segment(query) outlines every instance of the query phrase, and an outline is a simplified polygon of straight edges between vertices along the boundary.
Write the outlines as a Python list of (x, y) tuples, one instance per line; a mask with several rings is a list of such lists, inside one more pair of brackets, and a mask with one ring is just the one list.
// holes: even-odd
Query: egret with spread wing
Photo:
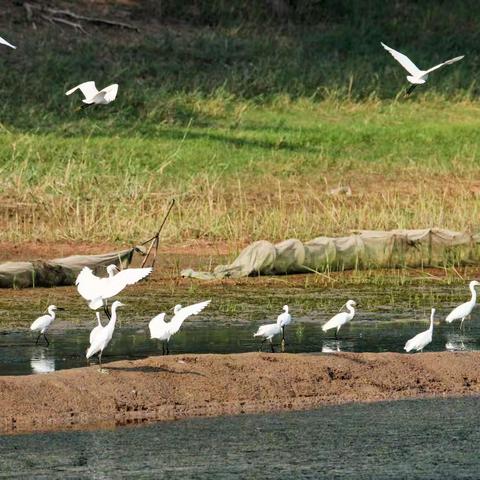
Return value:
[(16, 46), (13, 45), (4, 39), (5, 38), (0, 37), (0, 44), (5, 45), (13, 49), (16, 49)]
[(110, 85), (99, 91), (97, 89), (94, 81), (89, 81), (81, 84), (67, 91), (66, 96), (70, 95), (76, 91), (80, 90), (84, 96), (83, 102), (88, 105), (101, 104), (103, 105), (111, 103), (116, 98), (118, 90), (118, 84), (114, 84)]
[(201, 312), (204, 308), (208, 306), (211, 300), (210, 300), (183, 307), (177, 304), (174, 308), (174, 315), (169, 323), (165, 322), (165, 313), (161, 313), (152, 319), (149, 323), (149, 327), (151, 339), (157, 339), (162, 341), (162, 354), (169, 354), (169, 343), (171, 336), (178, 332), (182, 325), (185, 319), (192, 315), (196, 315)]
[(444, 66), (452, 64), (464, 58), (464, 55), (453, 58), (428, 69), (429, 70), (421, 70), (405, 55), (397, 51), (381, 42), (381, 44), (410, 74), (405, 78), (412, 84), (407, 91), (408, 96), (418, 84), (424, 84), (427, 80), (430, 73)]
[(103, 305), (107, 316), (110, 316), (107, 306), (107, 300), (121, 292), (126, 286), (134, 284), (147, 276), (152, 272), (152, 268), (133, 268), (125, 269), (120, 271), (114, 264), (107, 266), (108, 277), (102, 278), (97, 277), (89, 267), (84, 267), (78, 276), (75, 283), (78, 291), (83, 298), (88, 301), (88, 306), (95, 311)]

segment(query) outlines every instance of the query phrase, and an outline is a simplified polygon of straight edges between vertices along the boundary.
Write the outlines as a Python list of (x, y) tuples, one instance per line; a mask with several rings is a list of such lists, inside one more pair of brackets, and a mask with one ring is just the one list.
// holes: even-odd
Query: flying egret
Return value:
[(277, 317), (277, 324), (281, 327), (282, 331), (282, 340), (281, 344), (282, 352), (284, 351), (285, 345), (285, 327), (292, 323), (292, 318), (289, 313), (289, 309), (288, 305), (284, 305), (283, 308), (284, 312)]
[(100, 278), (95, 275), (89, 267), (84, 267), (77, 277), (75, 284), (80, 295), (87, 301), (90, 308), (96, 310), (103, 305), (107, 316), (110, 316), (107, 306), (107, 300), (121, 292), (126, 286), (134, 284), (147, 276), (152, 272), (152, 268), (130, 268), (119, 271), (117, 267), (113, 264), (106, 267), (108, 275), (108, 277)]
[(13, 45), (4, 39), (5, 38), (0, 37), (0, 44), (5, 45), (13, 49), (16, 49), (17, 47)]
[(342, 312), (337, 314), (322, 326), (322, 330), (325, 332), (331, 329), (336, 328), (335, 334), (335, 338), (337, 338), (337, 335), (342, 325), (346, 324), (354, 318), (355, 312), (354, 307), (356, 306), (356, 302), (353, 300), (348, 300), (344, 306), (347, 308), (348, 312)]
[[(118, 307), (125, 306), (121, 302), (115, 301), (112, 305), (111, 313), (111, 317), (107, 325), (100, 330), (98, 330), (98, 333), (94, 336), (93, 341), (89, 347), (86, 353), (86, 358), (88, 359), (94, 355), (98, 353), (100, 372), (102, 372), (102, 366), (101, 359), (103, 351), (107, 346), (112, 338), (115, 327), (117, 317), (117, 313), (116, 311)], [(97, 325), (94, 330), (98, 328)]]
[(204, 308), (208, 306), (211, 300), (206, 301), (183, 307), (177, 304), (174, 308), (174, 315), (168, 324), (164, 319), (165, 317), (165, 313), (161, 313), (153, 318), (149, 323), (149, 327), (151, 339), (157, 339), (162, 341), (162, 354), (165, 355), (165, 349), (168, 356), (169, 352), (169, 338), (179, 331), (185, 319), (192, 315), (196, 315), (201, 312)]
[(101, 323), (100, 317), (100, 313), (95, 311), (98, 324), (98, 325), (94, 327), (90, 333), (89, 338), (89, 344), (93, 344), (95, 340), (97, 335), (102, 331), (104, 327)]
[(103, 105), (108, 104), (115, 100), (118, 90), (118, 84), (114, 84), (110, 85), (99, 91), (97, 89), (94, 81), (87, 81), (67, 91), (66, 96), (70, 95), (76, 91), (80, 90), (84, 96), (83, 102), (88, 105), (92, 105), (96, 104), (99, 105)]
[(389, 47), (382, 42), (381, 45), (404, 67), (410, 74), (405, 78), (412, 84), (407, 91), (408, 96), (418, 84), (424, 84), (427, 80), (430, 73), (446, 65), (452, 64), (464, 58), (464, 55), (453, 58), (437, 65), (427, 70), (421, 70), (405, 55)]
[(56, 310), (65, 310), (60, 307), (56, 307), (55, 305), (50, 305), (47, 310), (48, 314), (39, 317), (31, 324), (30, 329), (32, 331), (38, 331), (40, 332), (36, 340), (36, 346), (42, 334), (44, 338), (48, 348), (49, 342), (46, 333), (48, 329), (51, 324), (55, 319), (56, 315)]
[(462, 328), (465, 318), (470, 315), (476, 303), (476, 293), (475, 286), (480, 285), (480, 282), (474, 280), (469, 283), (469, 288), (471, 292), (471, 298), (469, 301), (462, 304), (458, 306), (451, 311), (446, 318), (446, 323), (451, 323), (455, 320), (461, 319), (460, 328)]
[(414, 337), (407, 341), (404, 348), (407, 353), (413, 350), (418, 351), (423, 351), (424, 347), (432, 342), (433, 325), (435, 310), (433, 307), (431, 310), (430, 325), (429, 329), (418, 334)]

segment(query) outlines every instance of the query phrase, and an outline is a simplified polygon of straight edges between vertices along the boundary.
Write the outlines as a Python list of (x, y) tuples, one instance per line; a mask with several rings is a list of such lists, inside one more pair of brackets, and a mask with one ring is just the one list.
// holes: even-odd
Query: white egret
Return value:
[[(102, 372), (102, 366), (101, 359), (103, 351), (107, 346), (112, 338), (115, 327), (117, 316), (116, 311), (118, 307), (125, 306), (121, 302), (115, 301), (112, 305), (111, 313), (111, 317), (107, 325), (100, 330), (99, 329), (98, 333), (94, 336), (93, 341), (87, 350), (86, 355), (87, 359), (98, 353), (100, 372)], [(97, 325), (94, 330), (98, 328)]]
[(16, 49), (17, 47), (13, 45), (4, 39), (5, 38), (0, 37), (0, 44), (5, 45), (13, 49)]
[(456, 57), (441, 63), (427, 70), (421, 70), (405, 55), (389, 47), (381, 42), (381, 45), (404, 67), (410, 74), (405, 78), (412, 84), (407, 91), (407, 95), (411, 93), (416, 86), (420, 84), (424, 84), (427, 80), (430, 73), (446, 65), (452, 64), (464, 58), (464, 55)]
[(39, 340), (42, 334), (46, 342), (47, 346), (49, 346), (49, 342), (46, 333), (51, 324), (55, 320), (56, 314), (56, 310), (65, 310), (61, 307), (57, 307), (54, 305), (50, 305), (47, 310), (48, 314), (39, 317), (31, 324), (30, 329), (32, 331), (38, 331), (40, 332), (36, 340), (37, 345)]
[(469, 288), (471, 292), (471, 298), (469, 301), (462, 304), (458, 306), (451, 311), (446, 318), (446, 322), (449, 323), (453, 322), (455, 320), (461, 319), (460, 328), (462, 328), (465, 318), (470, 315), (476, 303), (476, 293), (475, 286), (480, 285), (480, 282), (474, 280), (469, 283)]
[(347, 308), (348, 312), (342, 312), (337, 314), (322, 326), (322, 330), (325, 332), (331, 329), (336, 328), (335, 335), (335, 339), (339, 331), (342, 326), (347, 323), (353, 319), (355, 314), (355, 310), (356, 302), (353, 300), (348, 300), (344, 306)]
[(98, 312), (94, 312), (96, 313), (96, 317), (98, 324), (96, 327), (94, 327), (90, 333), (89, 338), (89, 344), (93, 344), (95, 340), (97, 335), (102, 331), (104, 327), (101, 323), (100, 317), (100, 313)]
[(152, 268), (130, 268), (119, 271), (114, 264), (107, 266), (108, 277), (100, 278), (95, 275), (89, 267), (84, 267), (77, 277), (75, 284), (80, 295), (87, 301), (90, 308), (96, 310), (103, 305), (107, 316), (109, 316), (107, 305), (107, 299), (115, 296), (123, 290), (126, 286), (134, 284), (147, 276), (152, 272)]
[(281, 327), (282, 331), (282, 341), (281, 345), (282, 351), (284, 351), (285, 343), (285, 327), (291, 324), (292, 320), (291, 314), (289, 313), (289, 309), (288, 305), (284, 305), (283, 308), (284, 312), (277, 317), (277, 324)]
[(273, 337), (281, 333), (283, 328), (280, 326), (280, 322), (277, 318), (277, 322), (272, 324), (260, 325), (256, 333), (254, 333), (253, 337), (261, 336), (264, 337), (261, 343), (260, 348), (261, 352), (263, 345), (266, 340), (269, 340), (272, 353), (275, 352), (273, 344)]
[(169, 338), (179, 331), (185, 319), (192, 315), (196, 315), (201, 312), (204, 308), (208, 306), (211, 300), (206, 301), (183, 307), (177, 304), (174, 308), (174, 315), (169, 323), (165, 322), (165, 313), (161, 313), (152, 319), (149, 323), (149, 327), (151, 339), (162, 340), (162, 354), (169, 353)]
[(87, 81), (67, 91), (66, 96), (70, 95), (76, 91), (80, 90), (84, 96), (83, 102), (88, 105), (101, 104), (103, 105), (111, 103), (116, 97), (118, 90), (118, 84), (114, 84), (110, 85), (99, 91), (97, 89), (94, 81)]
[(39, 374), (40, 373), (47, 373), (55, 371), (55, 359), (46, 357), (43, 348), (38, 356), (38, 352), (34, 353), (30, 361), (30, 365), (33, 373)]
[(430, 325), (429, 329), (418, 334), (414, 337), (407, 341), (404, 348), (406, 352), (410, 352), (412, 350), (419, 351), (423, 351), (424, 347), (429, 344), (432, 340), (433, 329), (433, 325), (435, 310), (433, 307), (431, 310)]

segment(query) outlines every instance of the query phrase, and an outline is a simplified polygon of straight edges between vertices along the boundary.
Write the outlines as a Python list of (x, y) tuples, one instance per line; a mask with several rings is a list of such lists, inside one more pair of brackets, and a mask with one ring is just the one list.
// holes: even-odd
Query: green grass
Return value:
[[(353, 229), (415, 228), (433, 226), (480, 232), (479, 135), (480, 109), (475, 99), (479, 41), (474, 19), (460, 33), (457, 22), (469, 18), (471, 11), (463, 7), (450, 14), (446, 6), (419, 12), (417, 5), (409, 18), (387, 18), (385, 8), (369, 8), (350, 17), (336, 9), (334, 18), (314, 25), (252, 25), (239, 22), (233, 9), (224, 25), (167, 27), (141, 35), (127, 32), (80, 36), (68, 30), (40, 28), (35, 32), (20, 23), (4, 33), (22, 47), (15, 51), (2, 52), (0, 59), (0, 240), (138, 241), (149, 236), (159, 224), (168, 201), (174, 197), (178, 203), (164, 232), (167, 241), (178, 242), (199, 238), (215, 241), (245, 242), (261, 238), (277, 240), (292, 236), (306, 239), (323, 234), (338, 235)], [(443, 70), (406, 100), (401, 93), (406, 83), (402, 69), (379, 45), (380, 39), (428, 64), (466, 52), (465, 61)], [(94, 78), (99, 86), (119, 81), (119, 100), (106, 107), (76, 111), (80, 97), (67, 98), (63, 94), (70, 86)], [(339, 185), (350, 185), (353, 197), (329, 197), (328, 190)], [(404, 28), (415, 17), (414, 26)]]

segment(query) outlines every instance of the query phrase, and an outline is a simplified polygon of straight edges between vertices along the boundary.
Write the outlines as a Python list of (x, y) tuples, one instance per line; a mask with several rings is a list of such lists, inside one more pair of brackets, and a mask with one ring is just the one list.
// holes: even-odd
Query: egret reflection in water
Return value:
[(47, 357), (45, 354), (45, 349), (42, 347), (40, 351), (35, 351), (32, 356), (30, 360), (30, 365), (33, 373), (46, 373), (55, 371), (55, 359), (52, 357)]

